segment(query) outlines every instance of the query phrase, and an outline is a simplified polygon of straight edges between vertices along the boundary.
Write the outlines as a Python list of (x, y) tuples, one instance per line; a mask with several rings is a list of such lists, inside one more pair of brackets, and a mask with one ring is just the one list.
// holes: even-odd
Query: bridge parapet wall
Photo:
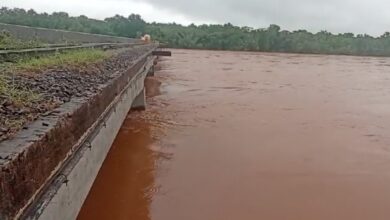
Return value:
[[(106, 112), (122, 113), (113, 120), (120, 121), (124, 118), (133, 101), (143, 90), (143, 81), (146, 76), (152, 62), (150, 55), (157, 46), (153, 46), (139, 58), (133, 65), (106, 84), (100, 93), (91, 98), (75, 99), (59, 108), (55, 114), (34, 122), (29, 129), (21, 131), (13, 139), (0, 143), (0, 219), (11, 219), (17, 215), (30, 219), (37, 219), (43, 214), (62, 216), (61, 214), (77, 214), (80, 203), (68, 204), (73, 198), (69, 195), (78, 195), (77, 200), (83, 201), (111, 144), (109, 140), (113, 140), (121, 124), (116, 122), (111, 125), (105, 118)], [(86, 161), (89, 165), (79, 167), (92, 168), (83, 174), (77, 173), (78, 177), (69, 178), (73, 175), (71, 171), (65, 175), (62, 169), (75, 154), (91, 144), (91, 152), (96, 152), (92, 147), (96, 147), (98, 158), (92, 157)], [(43, 195), (50, 191), (49, 187), (52, 182), (66, 178), (64, 181), (60, 181), (60, 187), (67, 189), (72, 194), (54, 191), (54, 195), (63, 196), (60, 200), (66, 200), (67, 209), (50, 208), (49, 210), (59, 210), (63, 213), (53, 211), (45, 212), (45, 207), (52, 204), (50, 196), (42, 201)], [(112, 137), (108, 138), (99, 136), (103, 141), (86, 140), (92, 134), (89, 132), (95, 132), (95, 126), (107, 128)], [(118, 98), (128, 100), (127, 105), (120, 106), (121, 112), (111, 106)], [(72, 179), (72, 184), (67, 184), (67, 178)], [(76, 187), (76, 191), (66, 187), (69, 186)], [(30, 204), (38, 204), (39, 207), (32, 205), (25, 209)], [(126, 95), (120, 95), (126, 90)], [(84, 175), (84, 179), (79, 176)]]
[(43, 42), (52, 44), (68, 42), (77, 43), (137, 43), (141, 40), (132, 38), (119, 37), (104, 35), (75, 32), (42, 28), (29, 27), (25, 26), (15, 25), (0, 23), (0, 30), (6, 30), (10, 32), (14, 36), (19, 39), (26, 40), (38, 40)]

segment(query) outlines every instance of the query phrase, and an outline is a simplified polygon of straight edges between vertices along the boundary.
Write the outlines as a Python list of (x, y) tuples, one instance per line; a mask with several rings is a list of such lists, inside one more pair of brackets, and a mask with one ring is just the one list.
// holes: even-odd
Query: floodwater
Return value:
[(358, 57), (236, 52), (173, 50), (173, 57), (163, 59), (154, 79), (148, 81), (150, 98), (147, 111), (130, 113), (119, 134), (80, 213), (79, 219), (158, 220), (374, 220), (390, 220), (390, 59)]

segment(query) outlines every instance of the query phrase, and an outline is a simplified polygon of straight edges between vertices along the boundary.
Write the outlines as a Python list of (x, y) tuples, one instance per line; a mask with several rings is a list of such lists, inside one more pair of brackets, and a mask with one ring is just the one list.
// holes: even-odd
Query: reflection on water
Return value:
[(173, 57), (163, 61), (154, 81), (146, 83), (155, 90), (149, 90), (148, 111), (130, 114), (108, 156), (80, 215), (80, 219), (191, 220), (261, 220), (390, 220), (390, 134), (390, 58), (380, 58), (264, 53), (174, 50)]

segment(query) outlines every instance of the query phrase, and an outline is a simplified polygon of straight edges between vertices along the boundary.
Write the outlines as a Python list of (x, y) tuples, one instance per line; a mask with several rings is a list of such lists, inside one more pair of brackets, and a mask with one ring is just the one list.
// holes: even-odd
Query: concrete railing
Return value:
[(16, 38), (24, 40), (38, 40), (44, 43), (48, 43), (53, 44), (66, 42), (83, 43), (136, 43), (141, 41), (139, 39), (102, 35), (85, 33), (51, 29), (30, 27), (17, 25), (12, 25), (8, 24), (0, 23), (0, 30), (6, 30), (12, 34)]

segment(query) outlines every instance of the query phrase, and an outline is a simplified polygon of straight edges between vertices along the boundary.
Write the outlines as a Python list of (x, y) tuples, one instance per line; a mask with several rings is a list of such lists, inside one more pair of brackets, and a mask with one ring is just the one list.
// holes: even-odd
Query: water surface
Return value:
[(79, 219), (189, 220), (226, 220), (235, 219), (256, 220), (260, 219), (273, 220), (386, 220), (390, 219), (390, 59), (384, 58), (233, 52), (173, 50), (173, 57), (164, 59), (159, 65), (161, 69), (149, 83), (149, 105), (147, 111), (130, 113), (111, 150), (80, 214)]

